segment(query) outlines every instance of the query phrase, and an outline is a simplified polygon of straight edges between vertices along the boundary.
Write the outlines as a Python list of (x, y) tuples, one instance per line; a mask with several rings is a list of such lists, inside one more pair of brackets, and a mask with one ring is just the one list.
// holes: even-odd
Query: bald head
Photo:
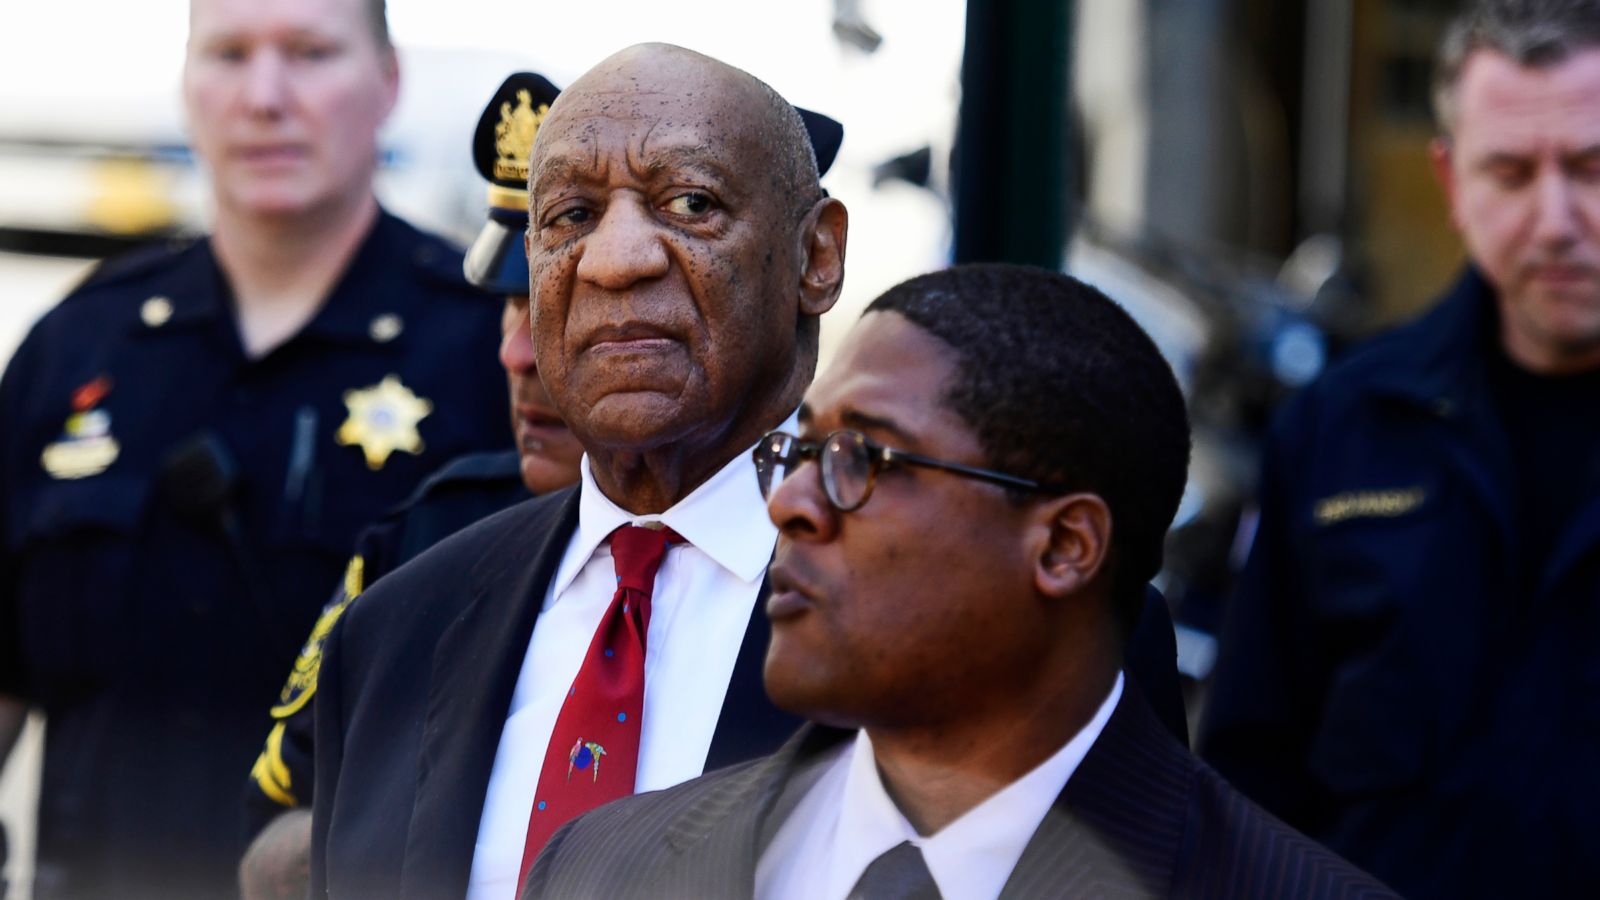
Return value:
[[(817, 162), (804, 123), (792, 105), (767, 84), (743, 70), (686, 48), (662, 43), (644, 43), (625, 48), (597, 64), (564, 91), (551, 110), (540, 132), (541, 136), (564, 121), (584, 121), (599, 115), (609, 118), (657, 117), (666, 109), (676, 108), (682, 117), (664, 119), (663, 124), (691, 124), (696, 117), (706, 117), (699, 124), (720, 126), (722, 139), (739, 144), (742, 152), (757, 152), (767, 163), (765, 170), (776, 212), (798, 218), (821, 198)], [(540, 147), (536, 142), (530, 175), (537, 173)]]

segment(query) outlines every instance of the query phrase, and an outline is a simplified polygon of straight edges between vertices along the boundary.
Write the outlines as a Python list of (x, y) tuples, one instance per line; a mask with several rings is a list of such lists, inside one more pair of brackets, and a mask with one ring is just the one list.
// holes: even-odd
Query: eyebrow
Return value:
[[(643, 165), (638, 167), (646, 181), (654, 181), (674, 172), (685, 172), (697, 174), (713, 182), (720, 192), (738, 194), (737, 183), (731, 170), (716, 159), (710, 158), (696, 146), (684, 146), (650, 150), (644, 154)], [(573, 182), (590, 182), (599, 180), (593, 170), (598, 152), (592, 149), (590, 153), (577, 153), (553, 157), (541, 164), (532, 182), (530, 194), (535, 197), (557, 184)], [(635, 160), (634, 153), (629, 152), (630, 166)]]
[[(841, 423), (846, 427), (860, 431), (876, 431), (893, 435), (898, 442), (915, 442), (915, 437), (891, 419), (854, 410), (847, 410), (840, 414)], [(814, 421), (815, 413), (809, 403), (802, 402), (798, 411), (798, 421), (803, 426), (808, 426)]]

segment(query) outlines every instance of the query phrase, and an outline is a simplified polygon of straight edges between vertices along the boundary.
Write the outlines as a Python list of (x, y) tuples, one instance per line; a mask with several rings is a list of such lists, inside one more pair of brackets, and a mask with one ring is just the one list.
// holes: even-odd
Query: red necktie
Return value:
[(633, 793), (638, 763), (644, 693), (645, 647), (655, 575), (669, 543), (683, 540), (669, 529), (627, 525), (612, 533), (610, 541), (618, 585), (559, 713), (543, 763), (530, 816), (517, 892), (538, 854), (556, 830), (571, 819), (602, 804)]

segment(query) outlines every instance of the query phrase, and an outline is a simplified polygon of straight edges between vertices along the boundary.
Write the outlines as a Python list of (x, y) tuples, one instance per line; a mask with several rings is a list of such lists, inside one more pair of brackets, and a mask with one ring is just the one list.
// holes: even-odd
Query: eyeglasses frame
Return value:
[[(762, 451), (777, 436), (791, 441), (791, 453), (798, 458), (795, 466), (808, 461), (818, 463), (818, 475), (830, 505), (840, 512), (853, 512), (863, 507), (874, 491), (877, 474), (883, 469), (897, 465), (908, 465), (934, 469), (1016, 490), (1048, 494), (1062, 493), (1064, 489), (1029, 479), (989, 469), (952, 462), (881, 445), (854, 429), (839, 429), (828, 434), (821, 441), (807, 441), (781, 430), (774, 430), (764, 435), (752, 453), (752, 458), (759, 468)], [(839, 435), (852, 435), (868, 450), (868, 470), (866, 484), (859, 501), (847, 507), (837, 502), (820, 469), (823, 448)], [(768, 495), (778, 487), (773, 483), (768, 490)]]

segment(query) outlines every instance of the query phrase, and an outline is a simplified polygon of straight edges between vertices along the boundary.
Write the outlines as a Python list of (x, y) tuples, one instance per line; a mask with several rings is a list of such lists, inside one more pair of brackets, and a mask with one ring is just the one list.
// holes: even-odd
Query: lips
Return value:
[(775, 562), (769, 569), (770, 592), (766, 606), (767, 615), (774, 624), (799, 617), (812, 607), (815, 590), (800, 579), (791, 565), (784, 562)]
[(1553, 262), (1551, 263), (1535, 263), (1528, 266), (1527, 273), (1530, 279), (1539, 283), (1558, 286), (1579, 284), (1592, 280), (1596, 273), (1588, 266), (1575, 263)]
[(271, 167), (291, 165), (304, 160), (310, 153), (305, 145), (297, 143), (266, 143), (238, 146), (233, 151), (233, 157), (252, 166)]
[(628, 352), (650, 352), (670, 348), (678, 343), (677, 339), (664, 328), (645, 323), (628, 323), (601, 327), (591, 335), (585, 345), (587, 351), (603, 353)]

